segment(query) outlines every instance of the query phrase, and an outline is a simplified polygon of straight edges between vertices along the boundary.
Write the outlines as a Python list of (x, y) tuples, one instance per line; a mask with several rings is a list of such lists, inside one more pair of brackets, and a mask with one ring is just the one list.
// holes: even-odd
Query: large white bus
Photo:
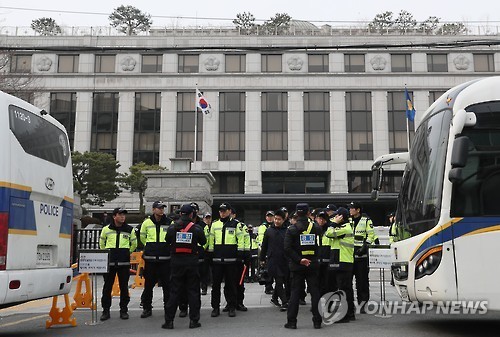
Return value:
[(67, 134), (64, 127), (56, 120), (45, 112), (22, 100), (0, 91), (0, 308), (6, 307), (31, 300), (68, 293), (71, 287), (72, 273), (70, 266), (73, 202), (72, 168), (70, 149)]
[(483, 300), (488, 301), (488, 309), (500, 310), (500, 288), (498, 284), (500, 276), (499, 250), (500, 246), (500, 77), (492, 77), (468, 82), (450, 89), (431, 105), (424, 115), (416, 132), (408, 154), (394, 154), (378, 157), (373, 166), (375, 191), (380, 190), (383, 173), (383, 166), (389, 164), (406, 163), (396, 212), (396, 242), (390, 246), (395, 256), (392, 268), (397, 289), (403, 299), (421, 302)]

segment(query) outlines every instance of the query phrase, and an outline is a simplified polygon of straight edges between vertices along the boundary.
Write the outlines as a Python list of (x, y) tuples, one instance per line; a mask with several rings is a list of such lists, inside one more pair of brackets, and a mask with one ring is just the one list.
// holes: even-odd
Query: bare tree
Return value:
[(401, 10), (398, 16), (394, 22), (394, 28), (396, 28), (401, 34), (405, 34), (407, 31), (415, 28), (418, 22), (414, 19), (412, 14), (405, 10)]
[(256, 27), (254, 15), (249, 12), (242, 12), (244, 13), (239, 13), (236, 15), (236, 19), (232, 21), (235, 26), (239, 29), (241, 34), (252, 34), (255, 30)]
[(113, 12), (108, 18), (112, 27), (118, 28), (119, 31), (124, 33), (129, 36), (134, 35), (141, 31), (148, 31), (152, 24), (151, 15), (143, 12), (137, 8), (132, 6), (126, 6), (122, 5), (116, 8), (115, 8)]
[(394, 12), (388, 11), (384, 12), (376, 15), (374, 19), (368, 25), (369, 30), (372, 31), (377, 31), (381, 34), (383, 34), (389, 30), (394, 24), (393, 17), (392, 19), (393, 13)]
[(0, 56), (0, 90), (32, 103), (34, 102), (35, 95), (39, 93), (40, 89), (38, 85), (38, 78), (31, 73), (31, 55), (17, 54), (11, 50), (5, 50)]
[(44, 17), (34, 20), (32, 20), (31, 27), (33, 30), (43, 36), (51, 36), (58, 35), (62, 33), (62, 31), (60, 27), (53, 18), (49, 18)]

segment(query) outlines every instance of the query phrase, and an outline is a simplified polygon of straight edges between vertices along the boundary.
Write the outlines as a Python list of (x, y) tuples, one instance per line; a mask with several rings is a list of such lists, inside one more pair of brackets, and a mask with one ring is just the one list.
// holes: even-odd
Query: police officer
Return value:
[(244, 234), (240, 223), (230, 217), (231, 213), (231, 205), (228, 203), (222, 203), (219, 207), (219, 219), (213, 223), (210, 229), (208, 251), (211, 256), (213, 263), (212, 268), (213, 272), (212, 277), (212, 291), (211, 304), (213, 309), (211, 314), (212, 318), (220, 315), (221, 285), (223, 278), (225, 282), (224, 293), (228, 306), (228, 316), (233, 317), (237, 316), (235, 312), (237, 303), (237, 287), (239, 280), (238, 267), (237, 262), (243, 258), (244, 248)]
[(190, 321), (189, 328), (197, 328), (202, 325), (199, 323), (201, 302), (200, 295), (200, 281), (198, 255), (199, 251), (198, 246), (203, 246), (206, 242), (205, 234), (200, 226), (194, 223), (194, 218), (195, 210), (190, 204), (186, 204), (181, 207), (180, 211), (181, 219), (169, 228), (166, 237), (166, 243), (170, 247), (172, 272), (171, 277), (171, 282), (170, 297), (165, 309), (165, 322), (161, 327), (165, 329), (173, 329), (173, 323), (181, 292), (187, 292), (187, 297), (189, 305), (189, 313)]
[(250, 238), (250, 256), (251, 258), (248, 272), (247, 273), (249, 282), (253, 282), (257, 280), (256, 271), (257, 267), (258, 253), (258, 245), (256, 239), (257, 235), (258, 234), (254, 232), (254, 227), (250, 224), (246, 227), (248, 227), (248, 231)]
[(311, 310), (313, 314), (313, 325), (315, 329), (321, 328), (321, 323), (322, 319), (319, 313), (318, 304), (320, 297), (318, 279), (318, 270), (319, 266), (318, 257), (318, 248), (316, 241), (319, 235), (321, 235), (321, 229), (315, 224), (308, 220), (309, 206), (307, 203), (298, 203), (296, 207), (297, 218), (295, 224), (289, 226), (285, 236), (284, 245), (285, 253), (290, 262), (289, 265), (291, 273), (291, 296), (289, 303), (287, 314), (287, 321), (284, 328), (297, 329), (297, 319), (299, 304), (299, 299), (304, 286), (304, 281), (306, 281), (311, 297)]
[(328, 292), (331, 291), (330, 287), (330, 283), (328, 277), (328, 269), (330, 261), (331, 249), (331, 239), (325, 235), (327, 231), (332, 224), (329, 220), (329, 216), (325, 208), (316, 212), (315, 222), (319, 225), (321, 229), (321, 233), (320, 237), (318, 241), (319, 247), (319, 276), (320, 295), (322, 296)]
[(369, 291), (369, 276), (368, 253), (368, 247), (372, 244), (378, 244), (379, 240), (374, 231), (372, 220), (366, 215), (361, 213), (362, 209), (362, 205), (358, 202), (351, 202), (349, 205), (349, 210), (351, 218), (351, 226), (354, 232), (354, 268), (353, 273), (356, 280), (357, 301), (361, 306), (360, 313), (365, 313), (365, 306), (368, 301), (370, 296)]
[[(208, 254), (204, 254), (204, 260), (202, 264), (202, 269), (203, 271), (200, 276), (201, 278), (201, 295), (207, 295), (207, 290), (208, 286), (211, 282), (211, 262), (207, 255)], [(211, 224), (212, 224), (212, 214), (208, 212), (204, 214), (203, 220), (204, 224), (203, 229), (206, 236), (208, 240)], [(208, 241), (207, 242), (203, 247), (206, 252), (208, 245)]]
[(112, 215), (112, 219), (111, 223), (102, 229), (99, 243), (100, 249), (109, 249), (109, 269), (108, 273), (104, 274), (104, 284), (102, 294), (101, 302), (103, 310), (100, 320), (103, 321), (110, 319), (110, 310), (112, 299), (111, 294), (114, 281), (116, 276), (118, 276), (120, 291), (120, 319), (129, 319), (128, 310), (128, 304), (130, 300), (128, 289), (128, 283), (130, 275), (130, 253), (134, 251), (137, 245), (137, 239), (133, 232), (134, 228), (125, 222), (127, 211), (122, 208), (114, 208)]
[[(179, 308), (179, 317), (184, 318), (182, 317), (187, 317), (188, 313), (188, 299), (186, 291), (180, 291)], [(199, 206), (195, 201), (189, 204), (193, 209), (192, 222), (197, 225), (202, 229), (205, 227), (205, 223), (203, 221), (199, 216)], [(205, 275), (203, 273), (203, 262), (205, 257), (204, 248), (202, 245), (198, 245), (199, 272), (200, 276), (200, 280), (205, 279)], [(200, 288), (201, 286), (201, 280), (200, 282)]]
[[(247, 225), (236, 218), (237, 214), (235, 208), (231, 208), (231, 219), (239, 223), (243, 231), (243, 252), (241, 257), (237, 263), (238, 267), (237, 290), (237, 301), (236, 310), (241, 311), (248, 311), (248, 308), (243, 304), (244, 298), (245, 289), (244, 282), (244, 275), (245, 265), (247, 269), (250, 263), (251, 257), (250, 253), (251, 245), (251, 240)], [(228, 307), (223, 310), (224, 311), (228, 311)]]
[(140, 236), (141, 240), (145, 246), (143, 254), (143, 258), (145, 262), (144, 273), (145, 282), (143, 291), (141, 297), (141, 302), (143, 306), (143, 311), (140, 318), (146, 318), (152, 316), (152, 309), (153, 289), (156, 283), (160, 280), (163, 293), (163, 302), (165, 306), (168, 301), (169, 295), (170, 273), (170, 252), (165, 240), (168, 227), (171, 223), (171, 219), (164, 214), (166, 204), (161, 201), (155, 201), (152, 206), (152, 215), (145, 220), (141, 225)]
[[(264, 235), (266, 231), (269, 227), (273, 226), (274, 222), (275, 211), (269, 210), (266, 213), (265, 217), (265, 221), (260, 225), (258, 229), (257, 242), (260, 248), (261, 248), (263, 241)], [(265, 289), (265, 294), (273, 294), (273, 280), (271, 277), (267, 283), (266, 282)]]
[(332, 220), (333, 220), (334, 215), (332, 214), (338, 209), (337, 206), (334, 204), (328, 204), (325, 209), (331, 221)]
[(343, 323), (355, 320), (354, 307), (354, 296), (352, 284), (352, 276), (354, 260), (354, 237), (352, 228), (349, 221), (349, 211), (345, 208), (341, 207), (333, 213), (332, 226), (329, 227), (325, 234), (325, 236), (330, 238), (331, 247), (328, 276), (330, 287), (329, 291), (335, 291), (340, 290), (345, 291), (348, 308), (346, 315), (336, 323)]

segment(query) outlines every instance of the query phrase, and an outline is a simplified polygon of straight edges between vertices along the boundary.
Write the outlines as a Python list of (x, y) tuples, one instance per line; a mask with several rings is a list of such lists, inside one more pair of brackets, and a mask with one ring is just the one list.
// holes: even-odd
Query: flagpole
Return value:
[(194, 120), (195, 118), (194, 125), (194, 163), (196, 162), (197, 158), (197, 104), (198, 100), (197, 95), (197, 84), (196, 82), (195, 96), (194, 115)]
[[(410, 140), (409, 123), (409, 119), (407, 115), (406, 117), (406, 123), (407, 141), (407, 145), (408, 153), (410, 150)], [(407, 100), (407, 96), (406, 98), (407, 92), (407, 88), (405, 83), (405, 101)], [(406, 103), (406, 108), (408, 111), (408, 103)]]

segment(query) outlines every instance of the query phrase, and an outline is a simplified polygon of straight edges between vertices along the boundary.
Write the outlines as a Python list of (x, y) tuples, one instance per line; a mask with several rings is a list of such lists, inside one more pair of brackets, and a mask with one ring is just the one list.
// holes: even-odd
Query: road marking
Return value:
[(36, 316), (29, 318), (28, 318), (13, 322), (0, 325), (0, 328), (5, 327), (11, 326), (26, 322), (42, 318), (47, 318), (47, 315), (38, 315), (40, 316)]

